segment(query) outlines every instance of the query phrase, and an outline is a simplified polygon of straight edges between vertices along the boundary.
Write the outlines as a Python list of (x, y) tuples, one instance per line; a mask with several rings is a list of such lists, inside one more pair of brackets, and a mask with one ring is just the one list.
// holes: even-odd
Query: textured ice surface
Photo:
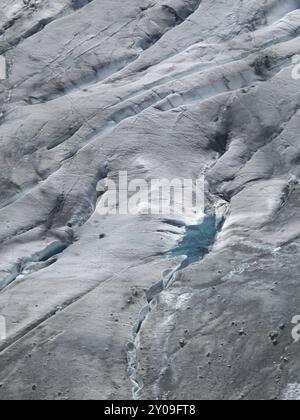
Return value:
[[(291, 320), (300, 313), (299, 275), (300, 268), (299, 179), (300, 145), (300, 79), (295, 76), (295, 56), (300, 54), (300, 0), (91, 0), (41, 0), (37, 1), (3, 0), (0, 12), (0, 54), (6, 59), (8, 78), (0, 81), (0, 314), (6, 319), (7, 339), (0, 343), (0, 399), (79, 399), (132, 398), (133, 385), (128, 370), (127, 356), (134, 326), (139, 324), (141, 308), (148, 308), (135, 342), (134, 373), (138, 389), (135, 398), (192, 399), (281, 399), (298, 397), (294, 384), (300, 383), (300, 344), (293, 341)], [(96, 210), (102, 182), (126, 170), (130, 179), (185, 178), (197, 179), (204, 174), (207, 186), (207, 207), (225, 221), (217, 235), (210, 223), (207, 231), (180, 220), (145, 215), (101, 216)], [(160, 281), (173, 274), (171, 286), (164, 290)], [(189, 265), (177, 270), (187, 254)]]
[(288, 384), (287, 388), (284, 393), (284, 400), (290, 400), (294, 401), (296, 400), (300, 400), (300, 384), (296, 383), (294, 384)]

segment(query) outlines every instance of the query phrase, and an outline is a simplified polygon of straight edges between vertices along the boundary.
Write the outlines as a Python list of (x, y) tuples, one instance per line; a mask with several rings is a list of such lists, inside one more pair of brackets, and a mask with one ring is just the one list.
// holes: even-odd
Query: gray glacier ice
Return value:
[[(0, 400), (110, 399), (215, 400), (278, 400), (300, 399), (300, 279), (300, 184), (300, 0), (2, 0), (0, 14), (0, 54), (7, 64), (7, 77), (0, 81), (0, 315), (6, 322), (6, 337), (0, 340)], [(120, 171), (127, 171), (129, 179), (196, 178), (205, 175), (207, 217), (201, 225), (192, 216), (167, 218), (156, 214), (101, 215), (97, 208), (106, 179), (116, 179)]]

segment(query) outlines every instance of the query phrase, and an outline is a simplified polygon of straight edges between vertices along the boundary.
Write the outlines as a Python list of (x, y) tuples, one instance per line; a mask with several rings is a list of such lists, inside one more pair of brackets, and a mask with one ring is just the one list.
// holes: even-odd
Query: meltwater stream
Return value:
[(215, 241), (217, 234), (222, 228), (224, 220), (218, 220), (215, 214), (206, 214), (202, 223), (197, 225), (186, 226), (184, 235), (181, 241), (172, 249), (164, 254), (170, 258), (186, 257), (176, 268), (165, 273), (160, 281), (149, 289), (146, 294), (148, 305), (142, 309), (133, 327), (133, 342), (129, 343), (127, 350), (128, 366), (128, 370), (129, 376), (133, 384), (133, 395), (134, 399), (138, 399), (142, 386), (137, 376), (137, 357), (136, 350), (139, 345), (139, 334), (143, 325), (155, 302), (155, 298), (164, 290), (168, 288), (172, 285), (176, 273), (184, 269), (194, 262), (202, 260), (210, 251)]

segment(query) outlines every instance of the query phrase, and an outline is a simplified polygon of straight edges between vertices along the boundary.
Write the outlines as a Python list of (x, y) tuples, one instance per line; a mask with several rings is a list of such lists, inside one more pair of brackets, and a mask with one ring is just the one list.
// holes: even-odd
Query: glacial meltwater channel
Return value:
[(134, 399), (139, 399), (139, 393), (142, 388), (142, 384), (137, 376), (137, 349), (139, 345), (139, 335), (144, 323), (155, 304), (156, 299), (162, 291), (170, 287), (174, 280), (176, 273), (187, 267), (194, 262), (202, 260), (210, 251), (215, 242), (217, 234), (222, 228), (224, 220), (218, 220), (215, 214), (206, 214), (202, 223), (197, 225), (186, 226), (184, 235), (181, 241), (172, 249), (164, 254), (171, 258), (185, 257), (180, 265), (164, 274), (161, 280), (156, 284), (146, 291), (146, 295), (148, 303), (141, 311), (133, 327), (133, 340), (128, 345), (127, 351), (128, 365), (128, 373), (133, 385), (133, 395)]

